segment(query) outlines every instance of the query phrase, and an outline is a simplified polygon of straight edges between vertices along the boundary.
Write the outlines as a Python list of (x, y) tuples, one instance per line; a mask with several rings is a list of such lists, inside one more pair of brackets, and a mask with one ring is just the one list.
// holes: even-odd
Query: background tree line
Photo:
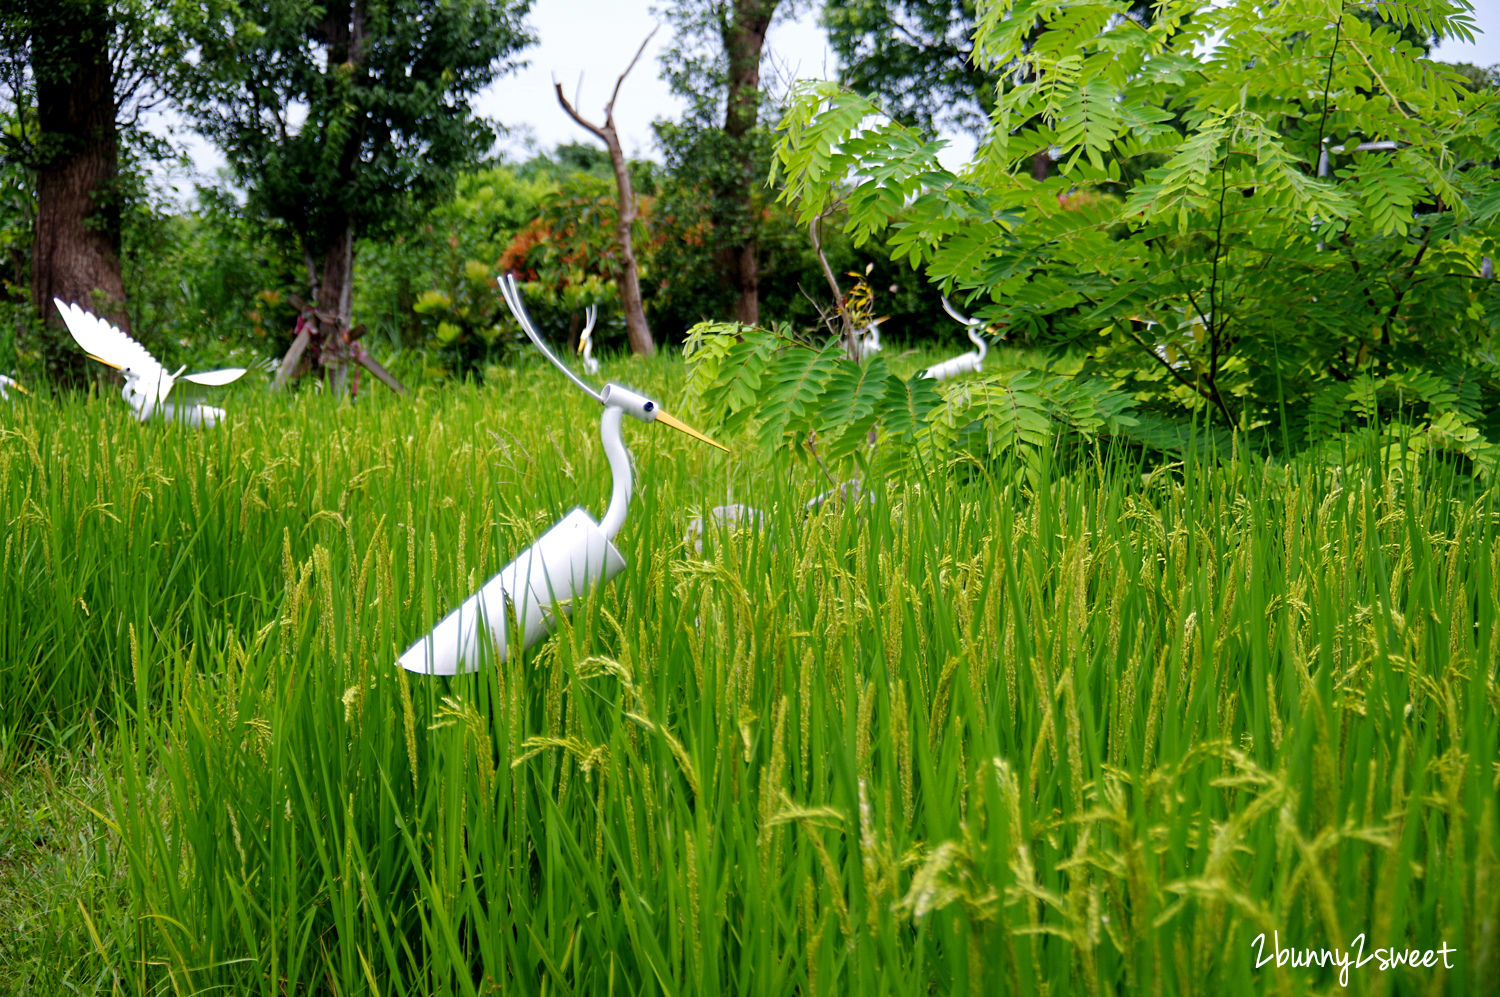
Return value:
[[(1456, 120), (1492, 120), (1494, 72), (1458, 66), (1436, 90), (1413, 66), (1448, 21), (1354, 4), (1334, 24), (1316, 3), (1279, 7), (1286, 30), (1246, 64), (1318, 49), (1303, 80), (1247, 74), (1279, 110), (1245, 106), (1229, 139), (1172, 69), (1074, 85), (1062, 68), (1098, 64), (1143, 30), (1181, 46), (1210, 15), (1185, 4), (1077, 3), (1061, 26), (1059, 4), (899, 0), (827, 4), (820, 13), (849, 89), (892, 120), (878, 140), (929, 153), (934, 129), (966, 129), (985, 144), (975, 176), (934, 193), (908, 164), (862, 178), (906, 194), (864, 202), (847, 177), (812, 177), (826, 263), (846, 292), (869, 293), (900, 339), (954, 338), (929, 278), (965, 295), (1011, 338), (1049, 348), (1071, 372), (1093, 371), (1150, 408), (1210, 408), (1219, 422), (1269, 424), (1287, 391), (1338, 412), (1377, 405), (1365, 375), (1469, 365), (1496, 312), (1490, 293), (1447, 272), (1492, 257), (1492, 204), (1482, 195), (1494, 164), (1495, 128), (1455, 126), (1437, 137), (1455, 157), (1430, 169), (1417, 136), (1451, 119), (1461, 89), (1473, 96)], [(504, 358), (516, 344), (490, 284), (498, 270), (517, 270), (545, 323), (577, 333), (586, 306), (601, 306), (600, 341), (624, 347), (615, 184), (610, 157), (580, 129), (578, 142), (514, 162), (493, 155), (497, 123), (475, 118), (469, 100), (526, 55), (529, 0), (274, 0), (160, 4), (134, 0), (22, 1), (0, 15), (0, 280), (0, 368), (42, 369), (56, 385), (78, 384), (87, 371), (47, 305), (54, 295), (87, 303), (142, 338), (281, 356), (300, 310), (322, 331), (303, 364), (336, 369), (361, 328), (410, 370), (458, 374)], [(819, 330), (835, 309), (809, 231), (805, 191), (783, 200), (765, 181), (789, 95), (769, 93), (760, 74), (771, 20), (797, 8), (786, 0), (685, 0), (662, 11), (675, 39), (660, 68), (688, 110), (655, 126), (662, 161), (627, 164), (639, 202), (633, 233), (646, 313), (656, 338), (675, 344), (700, 320), (725, 320)], [(203, 188), (185, 210), (149, 191), (150, 165), (175, 153), (139, 125), (151, 107), (172, 107), (226, 156), (235, 190)], [(1155, 189), (1176, 200), (1181, 218), (1148, 233), (1121, 210)], [(1307, 304), (1307, 324), (1268, 346), (1287, 363), (1265, 364), (1260, 324), (1288, 314), (1288, 301)], [(1254, 209), (1231, 212), (1205, 194), (1202, 170)], [(1400, 133), (1402, 153), (1355, 153), (1357, 141)], [(1455, 388), (1478, 425), (1477, 377)], [(1414, 323), (1452, 321), (1452, 335), (1422, 335)], [(1348, 331), (1349, 315), (1372, 315), (1373, 336)], [(831, 98), (802, 93), (802, 110)], [(1372, 77), (1357, 63), (1388, 60)], [(1200, 149), (1205, 127), (1223, 142)], [(1289, 163), (1263, 157), (1289, 147)]]
[[(601, 305), (605, 345), (623, 345), (609, 160), (580, 130), (580, 142), (513, 163), (492, 154), (499, 122), (482, 121), (470, 110), (472, 96), (513, 68), (532, 42), (524, 21), (532, 0), (341, 0), (214, 0), (200, 4), (138, 0), (22, 0), (0, 15), (0, 279), (3, 283), (0, 367), (25, 369), (60, 387), (80, 384), (92, 373), (62, 329), (50, 299), (79, 300), (150, 345), (177, 339), (221, 353), (237, 346), (272, 358), (284, 352), (299, 308), (317, 324), (328, 354), (308, 357), (328, 367), (355, 322), (424, 368), (461, 372), (510, 348), (488, 284), (499, 265), (525, 272), (541, 311), (575, 329), (584, 306)], [(769, 23), (793, 8), (776, 0), (691, 0), (663, 11), (676, 36), (662, 71), (690, 106), (681, 119), (656, 123), (663, 163), (633, 162), (647, 312), (658, 336), (675, 342), (700, 319), (773, 317), (810, 327), (830, 307), (808, 233), (767, 189), (771, 126), (781, 113), (759, 77)], [(152, 170), (182, 154), (141, 125), (150, 110), (172, 110), (225, 156), (231, 186), (200, 188), (187, 208), (151, 189)], [(824, 249), (839, 273), (877, 264), (885, 311), (921, 334), (933, 294), (887, 261), (834, 238)]]

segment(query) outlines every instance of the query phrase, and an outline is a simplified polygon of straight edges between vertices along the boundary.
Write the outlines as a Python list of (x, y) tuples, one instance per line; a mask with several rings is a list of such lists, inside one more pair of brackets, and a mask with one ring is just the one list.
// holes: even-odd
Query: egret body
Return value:
[(528, 336), (543, 354), (581, 390), (603, 405), (599, 434), (612, 475), (611, 497), (602, 521), (596, 522), (581, 508), (574, 509), (400, 656), (400, 664), (409, 671), (446, 676), (479, 669), (488, 652), (497, 663), (509, 657), (509, 622), (513, 616), (525, 649), (551, 633), (558, 612), (568, 612), (567, 604), (617, 576), (627, 564), (612, 542), (625, 521), (634, 487), (630, 455), (623, 440), (622, 425), (626, 414), (643, 423), (660, 422), (721, 449), (728, 450), (663, 411), (655, 401), (613, 382), (596, 391), (559, 361), (543, 343), (521, 301), (513, 276), (507, 274), (500, 282), (506, 302)]
[(952, 308), (951, 304), (944, 298), (942, 302), (945, 311), (953, 318), (965, 326), (968, 338), (974, 343), (977, 349), (942, 362), (924, 370), (923, 377), (942, 381), (966, 372), (980, 372), (987, 349), (987, 343), (977, 334), (981, 324), (978, 319), (965, 317)]

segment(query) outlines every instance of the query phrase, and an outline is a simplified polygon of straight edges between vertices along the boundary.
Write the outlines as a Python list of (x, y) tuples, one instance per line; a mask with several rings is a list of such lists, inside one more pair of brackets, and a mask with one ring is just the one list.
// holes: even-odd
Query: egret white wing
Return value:
[(227, 368), (183, 375), (183, 380), (203, 385), (214, 386), (224, 385), (235, 381), (247, 372), (247, 368)]
[(122, 370), (127, 369), (144, 378), (151, 378), (161, 373), (164, 369), (145, 348), (116, 326), (74, 304), (67, 304), (54, 297), (54, 303), (60, 312), (72, 336), (84, 351)]

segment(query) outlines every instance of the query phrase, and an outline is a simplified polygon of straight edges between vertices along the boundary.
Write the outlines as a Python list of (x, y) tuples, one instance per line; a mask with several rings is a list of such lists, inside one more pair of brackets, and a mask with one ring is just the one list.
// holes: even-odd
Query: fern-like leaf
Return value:
[(801, 438), (812, 428), (816, 414), (822, 405), (825, 385), (833, 376), (842, 353), (842, 347), (835, 340), (820, 351), (799, 345), (791, 345), (779, 350), (764, 379), (765, 393), (760, 409), (767, 437), (773, 441), (782, 440), (789, 432)]
[(829, 456), (836, 458), (850, 454), (868, 439), (868, 435), (879, 418), (890, 389), (892, 379), (884, 358), (876, 357), (863, 366), (846, 360), (838, 365), (828, 385), (825, 401), (820, 417), (820, 439), (826, 443)]

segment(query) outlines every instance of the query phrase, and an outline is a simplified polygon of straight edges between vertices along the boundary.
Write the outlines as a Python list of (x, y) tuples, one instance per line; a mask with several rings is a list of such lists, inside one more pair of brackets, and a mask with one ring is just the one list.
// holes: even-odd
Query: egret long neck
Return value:
[(138, 420), (144, 422), (154, 411), (156, 404), (156, 398), (146, 388), (141, 378), (135, 375), (127, 375), (122, 391), (122, 395), (134, 412)]
[(604, 450), (612, 472), (612, 489), (610, 502), (600, 526), (606, 538), (612, 541), (622, 526), (627, 513), (633, 487), (633, 483), (630, 455), (623, 442), (621, 424), (624, 413), (622, 409), (606, 405), (601, 419), (600, 430)]

